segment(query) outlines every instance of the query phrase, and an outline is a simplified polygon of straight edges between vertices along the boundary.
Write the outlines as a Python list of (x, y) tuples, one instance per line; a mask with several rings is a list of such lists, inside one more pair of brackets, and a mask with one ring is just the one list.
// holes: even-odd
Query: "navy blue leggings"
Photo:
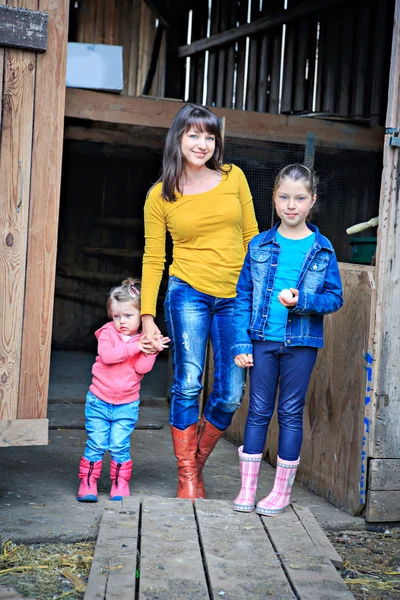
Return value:
[(300, 346), (285, 346), (282, 342), (266, 341), (253, 341), (253, 348), (254, 365), (250, 370), (250, 395), (249, 410), (244, 433), (244, 452), (250, 454), (259, 454), (263, 452), (266, 440), (268, 428), (274, 411), (278, 384), (279, 382), (278, 414), (279, 432), (278, 453), (283, 460), (293, 461), (298, 459), (302, 443), (303, 433), (303, 416), (306, 394), (312, 372), (319, 351), (315, 348)]

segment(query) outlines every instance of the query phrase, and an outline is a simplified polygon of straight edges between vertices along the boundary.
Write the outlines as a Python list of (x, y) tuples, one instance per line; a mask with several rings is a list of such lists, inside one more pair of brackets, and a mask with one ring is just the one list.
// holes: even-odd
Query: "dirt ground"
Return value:
[(400, 526), (390, 528), (369, 526), (366, 531), (347, 531), (328, 533), (329, 539), (345, 562), (342, 576), (350, 590), (357, 599), (379, 600), (384, 599), (400, 599)]
[[(72, 600), (79, 600), (83, 599), (94, 551), (94, 541), (71, 544), (33, 544), (29, 545), (17, 544), (8, 541), (2, 544), (0, 560), (0, 587), (11, 587), (25, 597), (41, 600), (57, 600), (65, 598)], [(328, 533), (329, 539), (345, 562), (342, 576), (350, 590), (356, 599), (380, 600), (387, 599), (400, 600), (400, 526), (389, 528), (371, 526), (365, 531), (345, 531)]]

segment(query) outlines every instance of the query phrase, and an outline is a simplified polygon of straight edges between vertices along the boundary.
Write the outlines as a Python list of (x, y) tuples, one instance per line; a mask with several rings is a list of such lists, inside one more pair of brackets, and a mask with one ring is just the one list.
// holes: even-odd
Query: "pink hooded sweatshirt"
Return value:
[(145, 355), (141, 352), (138, 342), (140, 334), (133, 336), (125, 342), (122, 335), (115, 328), (113, 322), (109, 322), (95, 332), (98, 343), (98, 355), (92, 369), (93, 379), (89, 389), (95, 395), (102, 400), (111, 404), (124, 404), (139, 400), (140, 383), (145, 373), (151, 370), (155, 362), (157, 354)]

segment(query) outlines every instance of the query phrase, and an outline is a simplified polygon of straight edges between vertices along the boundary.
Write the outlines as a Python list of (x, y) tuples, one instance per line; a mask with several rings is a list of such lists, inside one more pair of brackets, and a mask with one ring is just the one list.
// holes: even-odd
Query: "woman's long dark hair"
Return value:
[(213, 156), (207, 161), (206, 166), (211, 170), (223, 173), (230, 172), (231, 166), (223, 165), (223, 143), (220, 122), (217, 116), (205, 106), (194, 104), (187, 104), (177, 114), (167, 135), (166, 141), (163, 154), (163, 165), (162, 174), (157, 183), (162, 181), (162, 197), (169, 202), (174, 202), (176, 199), (176, 192), (181, 193), (181, 180), (185, 167), (185, 159), (182, 153), (181, 146), (182, 135), (193, 127), (200, 131), (209, 133), (215, 137), (215, 150)]

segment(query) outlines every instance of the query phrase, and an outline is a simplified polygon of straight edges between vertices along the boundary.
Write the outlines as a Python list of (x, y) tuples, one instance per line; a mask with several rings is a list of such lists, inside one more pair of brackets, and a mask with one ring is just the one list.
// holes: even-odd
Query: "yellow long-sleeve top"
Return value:
[(237, 282), (249, 241), (259, 232), (251, 194), (245, 175), (239, 167), (232, 165), (232, 169), (227, 174), (223, 173), (219, 184), (211, 190), (197, 194), (177, 195), (177, 200), (171, 203), (163, 199), (161, 195), (162, 183), (157, 184), (150, 192), (146, 200), (144, 210), (145, 232), (145, 250), (143, 260), (141, 306), (141, 313), (155, 315), (158, 292), (166, 258), (165, 246), (166, 242), (166, 230), (170, 232), (173, 243), (173, 261), (169, 269), (169, 274), (178, 277), (200, 292), (222, 298), (235, 298)]

